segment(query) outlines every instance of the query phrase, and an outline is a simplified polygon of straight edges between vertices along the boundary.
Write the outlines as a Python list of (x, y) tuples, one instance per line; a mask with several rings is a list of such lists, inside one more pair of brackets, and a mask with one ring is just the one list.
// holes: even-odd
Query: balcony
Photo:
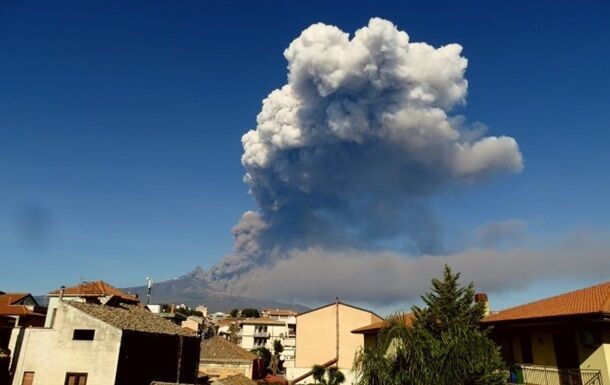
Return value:
[(603, 385), (603, 383), (600, 370), (576, 369), (567, 369), (554, 367), (531, 365), (517, 365), (511, 372), (509, 384), (547, 385)]
[(269, 332), (259, 331), (255, 331), (253, 335), (253, 337), (258, 338), (268, 338), (270, 337), (270, 333)]

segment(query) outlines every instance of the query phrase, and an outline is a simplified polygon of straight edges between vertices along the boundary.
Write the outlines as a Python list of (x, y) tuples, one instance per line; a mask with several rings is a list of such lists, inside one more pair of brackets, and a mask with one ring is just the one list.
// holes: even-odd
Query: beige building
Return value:
[(194, 383), (197, 377), (196, 369), (199, 359), (199, 340), (190, 332), (152, 314), (142, 307), (134, 305), (103, 305), (72, 301), (58, 301), (55, 305), (55, 315), (53, 326), (49, 328), (14, 328), (9, 347), (12, 352), (11, 361), (12, 385), (70, 384), (75, 385), (149, 385), (153, 380)]
[[(371, 311), (340, 302), (336, 302), (299, 314), (296, 318), (296, 341), (295, 364), (293, 368), (287, 368), (286, 378), (292, 381), (297, 380), (309, 372), (314, 365), (327, 363), (337, 359), (339, 368), (346, 376), (346, 385), (352, 384), (354, 380), (354, 374), (352, 370), (353, 363), (356, 352), (364, 345), (364, 335), (351, 333), (351, 331), (378, 321), (382, 321), (381, 317)], [(307, 383), (313, 381), (311, 377), (300, 380), (300, 382)]]
[(235, 375), (243, 375), (250, 379), (253, 379), (253, 366), (256, 355), (227, 340), (219, 335), (208, 340), (203, 341), (201, 345), (199, 372), (204, 375), (221, 379)]
[(500, 345), (504, 360), (512, 366), (512, 380), (517, 383), (560, 385), (567, 384), (610, 385), (610, 281), (594, 286), (544, 299), (500, 311), (490, 315), (482, 320), (482, 324), (491, 329), (491, 337)]

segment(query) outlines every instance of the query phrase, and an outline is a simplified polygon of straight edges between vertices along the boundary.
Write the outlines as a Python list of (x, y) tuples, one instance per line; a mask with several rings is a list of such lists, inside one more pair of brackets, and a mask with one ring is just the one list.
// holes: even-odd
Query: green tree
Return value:
[(406, 327), (403, 314), (399, 313), (389, 319), (388, 326), (380, 332), (376, 346), (366, 348), (359, 352), (355, 362), (359, 385), (426, 385), (430, 384), (447, 385), (504, 385), (507, 375), (498, 348), (488, 336), (488, 332), (481, 329), (479, 323), (484, 314), (484, 304), (474, 302), (474, 285), (459, 286), (459, 273), (453, 273), (449, 267), (445, 266), (442, 279), (433, 279), (430, 292), (421, 296), (425, 306), (412, 308), (415, 317), (412, 327)]
[(284, 348), (280, 340), (274, 340), (273, 347), (273, 351), (274, 351), (273, 355), (271, 359), (271, 369), (274, 375), (275, 375), (282, 370), (281, 365), (280, 354), (283, 352)]
[(239, 338), (240, 340), (239, 334), (241, 331), (240, 326), (235, 323), (231, 323), (228, 330), (229, 334), (229, 339), (232, 343), (237, 344), (239, 344)]
[(345, 376), (337, 367), (333, 366), (326, 368), (320, 365), (315, 365), (312, 370), (313, 371), (312, 375), (317, 384), (328, 385), (338, 385), (342, 384), (345, 380)]
[(243, 310), (242, 308), (241, 314), (243, 317), (252, 318), (259, 318), (260, 316), (260, 314), (258, 310), (254, 308), (244, 308)]
[(255, 354), (261, 359), (264, 361), (264, 367), (266, 368), (270, 365), (272, 355), (270, 351), (265, 347), (261, 347), (251, 350), (251, 352)]
[(239, 310), (237, 309), (232, 309), (230, 312), (230, 316), (234, 318), (237, 318), (239, 315)]

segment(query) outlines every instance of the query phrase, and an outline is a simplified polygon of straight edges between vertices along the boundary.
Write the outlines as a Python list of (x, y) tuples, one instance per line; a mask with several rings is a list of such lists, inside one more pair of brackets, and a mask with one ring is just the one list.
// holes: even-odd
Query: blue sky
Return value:
[[(487, 183), (439, 193), (431, 203), (449, 240), (490, 222), (516, 217), (528, 223), (528, 239), (537, 244), (559, 242), (574, 230), (607, 234), (610, 224), (609, 128), (610, 44), (610, 8), (607, 2), (454, 2), (322, 3), (158, 1), (40, 2), (4, 1), (0, 6), (0, 215), (0, 289), (40, 293), (85, 278), (107, 280), (118, 286), (143, 284), (146, 275), (161, 279), (182, 275), (198, 265), (207, 268), (233, 249), (230, 229), (245, 210), (255, 207), (242, 180), (240, 137), (254, 127), (263, 97), (286, 82), (286, 62), (281, 52), (311, 23), (323, 22), (353, 33), (374, 16), (386, 18), (408, 33), (412, 41), (424, 41), (435, 46), (459, 42), (469, 63), (466, 77), (469, 81), (468, 104), (457, 112), (489, 125), (489, 134), (516, 137), (525, 160), (525, 170), (520, 174), (497, 177)], [(587, 277), (571, 282), (525, 288), (516, 294), (503, 293), (502, 305), (584, 284)]]

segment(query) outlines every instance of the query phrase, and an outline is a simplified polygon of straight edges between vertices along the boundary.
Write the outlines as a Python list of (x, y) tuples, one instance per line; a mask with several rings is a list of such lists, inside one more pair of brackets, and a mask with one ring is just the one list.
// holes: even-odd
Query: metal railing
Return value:
[(603, 385), (603, 383), (600, 370), (578, 369), (568, 369), (544, 366), (522, 365), (517, 365), (511, 371), (511, 377), (508, 384), (543, 385)]

